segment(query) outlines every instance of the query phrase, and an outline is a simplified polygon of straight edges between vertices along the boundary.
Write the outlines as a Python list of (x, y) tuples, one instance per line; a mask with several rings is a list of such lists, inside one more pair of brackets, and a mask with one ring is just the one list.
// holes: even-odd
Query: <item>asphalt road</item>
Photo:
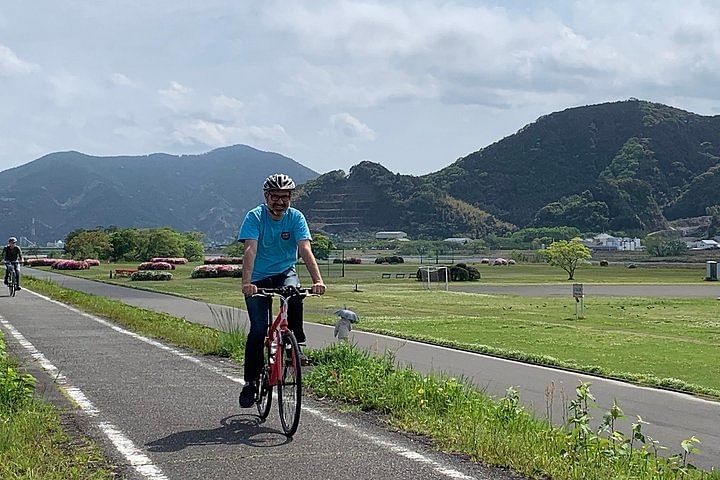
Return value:
[[(585, 284), (583, 288), (586, 296), (650, 297), (699, 298), (720, 298), (720, 283), (709, 283), (698, 285), (648, 285), (596, 284)], [(542, 297), (547, 296), (564, 296), (572, 299), (572, 284), (559, 285), (504, 285), (500, 286), (482, 285), (472, 285), (450, 286), (450, 290), (472, 293)]]
[(492, 469), (434, 450), (412, 436), (389, 432), (369, 415), (341, 413), (331, 405), (306, 396), (299, 432), (290, 441), (282, 434), (275, 408), (267, 422), (259, 422), (254, 409), (241, 410), (236, 402), (240, 388), (237, 366), (216, 359), (197, 358), (126, 331), (103, 320), (67, 307), (26, 290), (14, 298), (0, 297), (0, 323), (12, 352), (28, 363), (39, 364), (81, 408), (89, 434), (98, 440), (113, 461), (120, 465), (127, 478), (138, 479), (345, 479), (371, 478), (458, 479), (502, 479), (517, 478), (503, 471)]
[[(519, 389), (522, 402), (541, 416), (545, 416), (549, 406), (555, 424), (563, 421), (562, 397), (573, 398), (578, 381), (590, 381), (599, 407), (594, 412), (598, 418), (612, 406), (614, 398), (624, 411), (628, 420), (621, 427), (626, 434), (630, 432), (630, 424), (638, 414), (650, 424), (644, 427), (644, 432), (668, 447), (670, 453), (680, 452), (680, 441), (694, 435), (702, 441), (701, 454), (695, 457), (694, 463), (702, 468), (720, 467), (720, 403), (704, 400), (693, 396), (638, 386), (576, 373), (542, 367), (372, 334), (352, 331), (352, 340), (360, 346), (378, 352), (393, 351), (398, 362), (411, 365), (421, 372), (443, 372), (468, 379), (492, 395), (502, 396), (509, 385)], [(75, 278), (43, 271), (30, 271), (26, 268), (24, 273), (53, 279), (67, 287), (120, 300), (126, 303), (162, 311), (183, 317), (187, 320), (212, 326), (214, 322), (207, 306), (200, 302)], [(310, 347), (320, 347), (333, 341), (332, 327), (314, 324), (306, 324)], [(720, 375), (720, 370), (717, 362), (708, 361), (708, 375)], [(551, 385), (554, 392), (551, 402), (545, 393)]]

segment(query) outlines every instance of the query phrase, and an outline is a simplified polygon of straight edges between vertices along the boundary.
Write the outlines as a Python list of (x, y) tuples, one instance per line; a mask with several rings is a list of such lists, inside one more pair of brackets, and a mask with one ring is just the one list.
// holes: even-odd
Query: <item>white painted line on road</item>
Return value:
[[(100, 412), (85, 395), (80, 389), (70, 384), (67, 378), (30, 342), (12, 325), (0, 315), (0, 323), (11, 335), (42, 367), (80, 408), (87, 415), (94, 418), (100, 416)], [(124, 433), (111, 423), (98, 421), (97, 426), (107, 437), (119, 452), (143, 477), (153, 480), (167, 480), (167, 478), (158, 467), (153, 464), (149, 457), (142, 453)]]
[(327, 422), (344, 429), (349, 430), (357, 435), (366, 439), (377, 445), (390, 450), (399, 455), (417, 462), (429, 465), (437, 472), (452, 479), (470, 480), (476, 478), (467, 475), (454, 469), (446, 467), (439, 463), (419, 453), (383, 439), (378, 436), (366, 433), (351, 425), (331, 417), (317, 410), (310, 407), (302, 406), (303, 409)]
[[(474, 480), (474, 478), (456, 470), (445, 466), (438, 462), (429, 458), (422, 454), (404, 447), (375, 435), (364, 432), (359, 428), (343, 422), (317, 410), (303, 405), (302, 409), (322, 420), (335, 426), (349, 431), (383, 448), (389, 449), (399, 455), (414, 461), (431, 466), (438, 473), (449, 478), (461, 480)], [(244, 380), (237, 376), (231, 375), (217, 367), (162, 343), (122, 328), (107, 321), (71, 306), (55, 300), (38, 293), (27, 290), (31, 293), (47, 301), (61, 306), (121, 333), (178, 356), (236, 383), (244, 385)]]

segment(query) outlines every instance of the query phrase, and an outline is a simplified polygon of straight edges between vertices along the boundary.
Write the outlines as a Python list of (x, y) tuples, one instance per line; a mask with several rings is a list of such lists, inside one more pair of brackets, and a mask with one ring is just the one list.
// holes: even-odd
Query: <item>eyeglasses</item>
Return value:
[(280, 201), (285, 202), (289, 202), (291, 199), (291, 194), (278, 194), (270, 193), (268, 192), (267, 194), (270, 199), (274, 202), (278, 202)]

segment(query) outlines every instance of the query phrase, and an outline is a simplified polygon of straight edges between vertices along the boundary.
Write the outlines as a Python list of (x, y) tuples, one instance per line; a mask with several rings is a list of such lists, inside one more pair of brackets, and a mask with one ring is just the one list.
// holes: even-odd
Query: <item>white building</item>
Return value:
[(638, 237), (633, 238), (627, 237), (615, 237), (606, 233), (602, 233), (590, 239), (583, 240), (583, 244), (594, 250), (607, 250), (630, 251), (637, 251), (642, 249), (641, 245), (641, 241)]
[(400, 231), (380, 231), (375, 234), (375, 238), (379, 240), (394, 240), (403, 239), (407, 237), (406, 232)]
[(688, 242), (688, 247), (693, 250), (708, 250), (720, 248), (720, 244), (715, 240), (700, 240), (692, 242)]
[(472, 239), (467, 237), (448, 237), (450, 238), (446, 238), (442, 241), (446, 242), (460, 244), (464, 245), (465, 244), (472, 242)]

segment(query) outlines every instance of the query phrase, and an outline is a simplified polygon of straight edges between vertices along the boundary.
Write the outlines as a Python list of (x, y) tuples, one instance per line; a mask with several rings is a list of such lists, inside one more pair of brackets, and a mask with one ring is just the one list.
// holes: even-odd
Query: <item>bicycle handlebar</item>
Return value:
[(310, 288), (300, 288), (290, 285), (286, 286), (274, 288), (258, 288), (255, 295), (262, 296), (271, 296), (278, 295), (283, 297), (288, 298), (292, 296), (299, 296), (303, 297), (315, 295)]

